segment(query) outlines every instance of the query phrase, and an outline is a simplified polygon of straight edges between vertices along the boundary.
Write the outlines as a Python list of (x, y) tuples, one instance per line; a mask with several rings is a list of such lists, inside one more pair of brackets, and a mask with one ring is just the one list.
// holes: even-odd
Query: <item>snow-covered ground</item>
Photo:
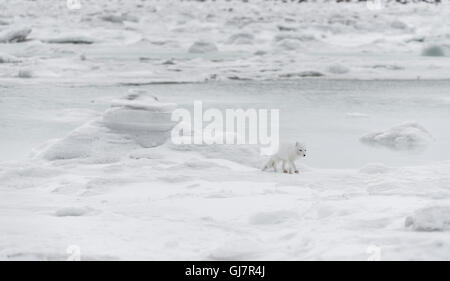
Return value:
[[(389, 5), (381, 10), (369, 10), (364, 3), (350, 4), (291, 3), (218, 1), (202, 3), (194, 1), (105, 1), (83, 0), (81, 10), (69, 10), (63, 1), (42, 0), (30, 1), (3, 0), (0, 4), (0, 224), (0, 260), (66, 260), (74, 247), (81, 250), (81, 258), (88, 260), (365, 260), (380, 252), (382, 260), (450, 260), (450, 134), (448, 130), (450, 99), (449, 28), (450, 4)], [(259, 154), (258, 147), (245, 145), (175, 145), (168, 141), (158, 146), (171, 125), (167, 118), (174, 105), (190, 107), (195, 99), (217, 108), (280, 108), (282, 138), (292, 140), (299, 139), (308, 145), (308, 157), (298, 165), (301, 174), (264, 173), (260, 169), (267, 159)], [(142, 122), (147, 115), (153, 122)]]

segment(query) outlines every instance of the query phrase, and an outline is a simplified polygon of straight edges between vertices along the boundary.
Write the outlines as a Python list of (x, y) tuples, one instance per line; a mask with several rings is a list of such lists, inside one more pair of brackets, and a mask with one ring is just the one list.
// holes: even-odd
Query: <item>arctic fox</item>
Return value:
[[(280, 144), (278, 152), (276, 154), (272, 155), (270, 159), (264, 167), (263, 170), (264, 171), (272, 167), (276, 173), (277, 171), (277, 166), (278, 162), (282, 161), (282, 169), (284, 173), (292, 173), (292, 169), (295, 173), (299, 173), (295, 165), (295, 161), (299, 158), (306, 157), (306, 146), (297, 142), (294, 144)], [(288, 169), (286, 169), (286, 164), (288, 164)]]

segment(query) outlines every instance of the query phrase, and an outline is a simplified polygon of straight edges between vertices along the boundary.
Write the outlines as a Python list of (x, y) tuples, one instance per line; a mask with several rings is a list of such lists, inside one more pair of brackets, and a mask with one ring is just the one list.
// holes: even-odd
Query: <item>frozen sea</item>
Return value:
[[(207, 108), (280, 109), (280, 128), (281, 140), (298, 140), (307, 144), (311, 155), (304, 161), (309, 165), (320, 168), (357, 168), (369, 162), (376, 162), (394, 166), (401, 166), (425, 164), (450, 158), (450, 132), (447, 127), (450, 116), (450, 80), (348, 80), (304, 79), (299, 81), (229, 82), (159, 84), (136, 87), (126, 86), (51, 86), (45, 85), (5, 86), (0, 93), (0, 111), (2, 116), (0, 148), (2, 161), (23, 160), (29, 155), (31, 150), (49, 139), (61, 137), (90, 119), (100, 115), (110, 105), (110, 101), (124, 95), (129, 88), (144, 89), (164, 102), (173, 102), (184, 108), (191, 109), (194, 101), (203, 101), (205, 111)], [(383, 147), (368, 146), (359, 140), (361, 136), (374, 131), (386, 129), (405, 122), (417, 122), (427, 129), (433, 137), (432, 145), (411, 150), (396, 150)]]

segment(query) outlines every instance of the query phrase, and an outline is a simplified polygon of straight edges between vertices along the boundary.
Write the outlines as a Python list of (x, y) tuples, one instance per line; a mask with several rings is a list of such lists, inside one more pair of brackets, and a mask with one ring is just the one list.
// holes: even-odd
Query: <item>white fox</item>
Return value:
[[(306, 146), (296, 141), (295, 145), (291, 144), (280, 144), (278, 152), (276, 154), (272, 155), (270, 159), (264, 167), (263, 170), (264, 171), (272, 167), (274, 170), (274, 172), (277, 172), (277, 166), (278, 162), (282, 161), (282, 171), (285, 173), (292, 173), (292, 169), (295, 173), (299, 173), (294, 162), (298, 159), (302, 157), (306, 157)], [(288, 169), (286, 169), (286, 164), (288, 164)]]

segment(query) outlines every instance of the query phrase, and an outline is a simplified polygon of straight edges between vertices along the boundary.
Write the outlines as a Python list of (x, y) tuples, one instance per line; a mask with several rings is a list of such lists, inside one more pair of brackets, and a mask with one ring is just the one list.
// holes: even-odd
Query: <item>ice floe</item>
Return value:
[(31, 28), (20, 28), (22, 29), (17, 29), (5, 32), (2, 34), (0, 34), (0, 43), (16, 43), (25, 41), (32, 30)]
[(217, 52), (218, 50), (217, 46), (214, 43), (206, 41), (196, 41), (190, 46), (188, 51), (191, 53), (201, 54), (202, 53)]
[(431, 45), (433, 46), (428, 46), (423, 49), (422, 51), (422, 55), (424, 56), (437, 57), (441, 57), (445, 56), (445, 52), (443, 48), (441, 46)]
[(407, 122), (402, 124), (398, 125), (386, 130), (370, 133), (360, 138), (363, 143), (371, 145), (377, 145), (387, 147), (391, 149), (398, 150), (406, 150), (420, 148), (425, 146), (429, 144), (433, 139), (432, 135), (422, 126), (414, 122)]
[(21, 61), (19, 58), (6, 54), (4, 54), (0, 53), (0, 63), (17, 63)]

